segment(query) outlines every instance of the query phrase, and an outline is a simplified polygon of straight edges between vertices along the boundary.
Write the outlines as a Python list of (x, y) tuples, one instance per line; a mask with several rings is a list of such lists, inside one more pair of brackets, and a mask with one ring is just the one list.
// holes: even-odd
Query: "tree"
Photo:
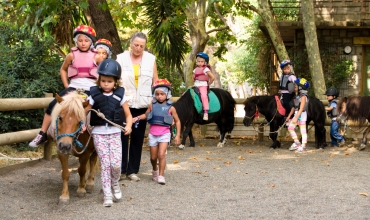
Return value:
[(305, 37), (305, 43), (307, 51), (309, 64), (309, 68), (311, 73), (312, 79), (312, 83), (314, 88), (315, 96), (322, 100), (326, 98), (324, 95), (326, 90), (325, 81), (322, 66), (319, 47), (317, 38), (315, 20), (313, 8), (313, 0), (306, 0), (301, 2), (302, 12), (303, 26)]

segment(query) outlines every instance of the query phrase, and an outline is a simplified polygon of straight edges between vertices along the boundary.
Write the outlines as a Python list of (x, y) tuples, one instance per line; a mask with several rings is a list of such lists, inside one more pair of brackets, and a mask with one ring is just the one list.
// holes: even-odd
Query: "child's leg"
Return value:
[(208, 88), (207, 86), (200, 86), (198, 87), (201, 95), (201, 99), (203, 107), (203, 110), (208, 112), (209, 108), (208, 97), (208, 93), (207, 95), (208, 91), (207, 92)]
[(121, 169), (122, 153), (121, 133), (117, 133), (113, 134), (110, 134), (109, 143), (109, 153), (111, 170), (111, 174), (112, 184), (117, 184), (120, 178)]
[(336, 120), (332, 120), (331, 129), (331, 135), (337, 144), (338, 142), (339, 144), (344, 142), (344, 138), (341, 134), (340, 135), (338, 131), (339, 129), (339, 124)]
[(164, 176), (164, 172), (166, 164), (166, 151), (169, 144), (169, 142), (163, 142), (159, 143), (158, 157), (159, 159), (159, 174), (160, 176)]
[(299, 126), (302, 137), (302, 147), (306, 147), (307, 141), (307, 134), (306, 121), (298, 121)]
[(93, 137), (95, 148), (99, 157), (99, 158), (101, 165), (101, 179), (104, 196), (111, 195), (112, 195), (111, 184), (111, 176), (110, 157), (109, 146), (107, 140), (107, 135), (93, 134)]
[(289, 122), (288, 130), (291, 136), (295, 143), (299, 143), (299, 141), (296, 133), (295, 130), (294, 130), (297, 125), (297, 124), (291, 122), (290, 124)]
[(150, 159), (153, 170), (153, 171), (157, 171), (158, 169), (157, 163), (158, 161), (158, 146), (150, 146)]

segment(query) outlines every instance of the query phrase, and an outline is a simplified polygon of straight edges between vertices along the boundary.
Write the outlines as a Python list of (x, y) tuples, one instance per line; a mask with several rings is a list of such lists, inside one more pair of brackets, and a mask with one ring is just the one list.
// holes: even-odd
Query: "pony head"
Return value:
[(52, 112), (52, 127), (56, 134), (57, 148), (60, 153), (66, 154), (71, 153), (72, 148), (74, 141), (79, 133), (79, 129), (81, 129), (81, 125), (86, 122), (86, 115), (84, 109), (88, 104), (88, 101), (84, 101), (83, 97), (76, 92), (74, 90), (61, 98), (57, 93), (56, 96), (57, 103)]
[(244, 115), (243, 124), (246, 126), (250, 126), (253, 121), (255, 117), (258, 117), (258, 109), (256, 104), (256, 100), (258, 100), (258, 97), (254, 96), (256, 97), (252, 97), (245, 100), (244, 105), (245, 117)]

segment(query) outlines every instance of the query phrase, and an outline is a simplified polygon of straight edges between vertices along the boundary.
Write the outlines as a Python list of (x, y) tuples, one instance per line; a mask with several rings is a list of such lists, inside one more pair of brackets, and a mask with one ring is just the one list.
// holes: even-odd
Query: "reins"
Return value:
[[(258, 108), (256, 103), (256, 109), (255, 113), (251, 116), (244, 116), (244, 118), (252, 119), (252, 122), (251, 123), (254, 129), (257, 133), (264, 133), (266, 132), (261, 132), (258, 130), (256, 130), (256, 129), (253, 122), (255, 117), (254, 117), (257, 113), (258, 115)], [(266, 122), (266, 125), (262, 126), (264, 123), (264, 121), (260, 123), (258, 126), (258, 128), (265, 127), (269, 125), (273, 121), (276, 116), (278, 110), (276, 109), (275, 113), (271, 120), (269, 121), (267, 121), (266, 118), (263, 120), (266, 120), (267, 124)], [(280, 126), (279, 126), (278, 130), (271, 132), (268, 133), (278, 133), (281, 129), (286, 123), (286, 121)]]

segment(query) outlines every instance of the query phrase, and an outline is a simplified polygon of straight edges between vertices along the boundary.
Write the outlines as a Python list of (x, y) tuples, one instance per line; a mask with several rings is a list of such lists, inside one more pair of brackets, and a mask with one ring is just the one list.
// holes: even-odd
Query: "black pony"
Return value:
[(227, 132), (230, 134), (234, 127), (234, 114), (236, 102), (235, 101), (228, 91), (222, 89), (214, 88), (209, 89), (213, 91), (218, 98), (220, 102), (220, 111), (213, 113), (209, 113), (209, 120), (205, 121), (202, 119), (202, 115), (198, 113), (194, 105), (194, 101), (191, 94), (189, 89), (172, 105), (176, 110), (180, 120), (183, 133), (181, 145), (178, 147), (183, 150), (185, 147), (186, 138), (189, 136), (190, 142), (190, 147), (195, 147), (195, 142), (192, 133), (192, 127), (195, 123), (203, 125), (204, 124), (208, 124), (214, 122), (217, 124), (218, 129), (220, 132), (220, 138), (217, 147), (223, 147), (226, 142), (225, 136)]
[(340, 99), (340, 100), (337, 105), (338, 107), (338, 112), (345, 118), (353, 121), (359, 123), (360, 127), (361, 126), (367, 125), (367, 128), (364, 130), (363, 135), (362, 141), (360, 147), (357, 149), (361, 150), (365, 149), (367, 142), (367, 136), (370, 130), (370, 125), (367, 124), (366, 120), (370, 121), (370, 97), (366, 96), (350, 96)]
[[(270, 126), (270, 137), (273, 143), (270, 147), (275, 149), (280, 147), (280, 143), (277, 139), (278, 133), (275, 131), (278, 131), (279, 127), (283, 125), (284, 121), (284, 117), (277, 111), (277, 106), (275, 96), (255, 96), (245, 100), (244, 104), (245, 116), (242, 123), (246, 126), (250, 125), (254, 119), (256, 112), (259, 112), (264, 115)], [(313, 120), (315, 127), (315, 136), (316, 148), (323, 148), (327, 146), (326, 141), (326, 130), (324, 126), (325, 125), (326, 113), (324, 106), (320, 100), (315, 97), (309, 96), (308, 98), (309, 102), (308, 103), (307, 126)]]

